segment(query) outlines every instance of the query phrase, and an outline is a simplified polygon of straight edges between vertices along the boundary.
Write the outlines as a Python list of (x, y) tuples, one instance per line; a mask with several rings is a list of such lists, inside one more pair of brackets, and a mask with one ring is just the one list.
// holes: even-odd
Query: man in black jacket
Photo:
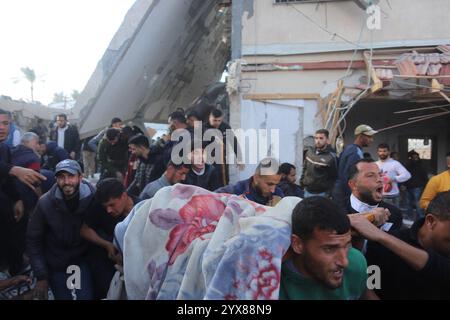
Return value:
[(51, 131), (50, 136), (50, 140), (57, 142), (58, 146), (62, 147), (68, 152), (71, 159), (75, 159), (79, 156), (80, 150), (80, 140), (78, 131), (76, 127), (67, 123), (67, 116), (64, 114), (59, 114), (56, 118), (57, 125), (55, 129)]
[(161, 177), (161, 174), (156, 171), (161, 171), (158, 166), (162, 166), (162, 160), (159, 154), (153, 154), (153, 150), (150, 149), (148, 138), (145, 136), (140, 134), (131, 138), (128, 142), (129, 149), (132, 155), (136, 156), (138, 160), (137, 166), (133, 180), (127, 188), (127, 192), (133, 196), (138, 197), (145, 187), (147, 185), (151, 182)]
[(106, 132), (104, 137), (100, 143), (97, 151), (98, 163), (101, 169), (100, 179), (109, 178), (117, 178), (123, 181), (128, 162), (128, 142), (126, 137), (120, 133), (122, 132), (115, 128), (109, 128)]
[(44, 141), (40, 141), (38, 147), (38, 152), (41, 156), (41, 168), (49, 170), (54, 171), (57, 164), (61, 161), (70, 158), (68, 152), (63, 148), (59, 147), (55, 141), (50, 141), (46, 143)]
[(303, 167), (303, 172), (300, 181), (300, 186), (305, 189), (305, 198), (313, 196), (319, 196), (330, 197), (332, 189), (335, 183), (337, 176), (337, 156), (328, 143), (329, 133), (327, 129), (321, 129), (316, 131), (314, 138), (315, 143), (314, 147), (307, 148), (304, 154)]
[[(24, 202), (21, 200), (19, 191), (16, 187), (14, 179), (9, 174), (0, 177), (0, 202), (1, 206), (0, 213), (0, 264), (8, 267), (10, 273), (17, 273), (22, 267), (22, 256), (19, 243), (23, 243), (23, 236), (21, 240), (19, 235), (24, 221), (23, 217), (25, 212), (24, 207)], [(9, 147), (6, 143), (0, 143), (0, 159), (8, 163), (11, 163), (11, 159)]]
[(34, 170), (11, 165), (11, 152), (8, 145), (4, 143), (8, 137), (11, 120), (10, 112), (0, 109), (0, 202), (1, 206), (0, 213), (0, 265), (3, 264), (7, 266), (11, 274), (18, 273), (23, 266), (21, 250), (17, 247), (21, 239), (18, 238), (19, 234), (17, 231), (19, 226), (18, 222), (22, 219), (24, 212), (24, 204), (20, 197), (20, 195), (16, 188), (13, 178), (16, 178), (34, 190), (36, 185), (46, 178)]
[[(242, 156), (242, 151), (239, 144), (237, 139), (234, 135), (229, 124), (223, 121), (224, 117), (222, 111), (218, 109), (213, 109), (210, 113), (208, 120), (208, 122), (205, 126), (205, 132), (212, 129), (215, 129), (220, 131), (222, 138), (218, 143), (222, 145), (221, 151), (222, 155), (216, 155), (214, 154), (212, 155), (221, 159), (220, 163), (213, 164), (219, 171), (221, 178), (221, 182), (222, 186), (228, 185), (229, 181), (229, 169), (227, 161), (227, 153), (233, 151), (236, 157), (238, 168), (243, 171), (245, 165), (240, 161)], [(215, 135), (211, 142), (215, 142)], [(233, 141), (229, 141), (231, 137)], [(232, 150), (228, 149), (232, 146)], [(227, 133), (229, 134), (227, 137)]]
[(281, 176), (280, 182), (278, 186), (283, 192), (285, 196), (293, 196), (297, 197), (304, 198), (304, 192), (299, 185), (295, 184), (296, 178), (296, 167), (288, 162), (281, 164), (279, 169)]
[(124, 185), (117, 179), (109, 178), (99, 181), (96, 187), (95, 203), (91, 208), (87, 216), (81, 229), (81, 236), (91, 243), (88, 251), (87, 258), (90, 269), (95, 276), (93, 279), (94, 294), (96, 299), (102, 299), (106, 297), (112, 279), (116, 270), (113, 264), (123, 265), (122, 258), (120, 254), (113, 244), (115, 226), (127, 216), (135, 204), (135, 200), (126, 193)]
[[(186, 142), (195, 138), (200, 139), (203, 137), (195, 137), (195, 133), (193, 128), (191, 128), (187, 125), (186, 118), (183, 112), (175, 111), (169, 115), (168, 121), (169, 127), (169, 139), (162, 144), (157, 145), (152, 147), (152, 151), (155, 153), (159, 153), (161, 154), (160, 158), (157, 162), (154, 169), (157, 173), (157, 177), (160, 177), (164, 172), (169, 162), (174, 160), (172, 157), (172, 152), (177, 145), (185, 145)], [(182, 154), (181, 156), (185, 157), (186, 155)], [(198, 132), (201, 134), (201, 131)]]
[[(2, 109), (0, 109), (0, 176), (0, 180), (7, 179), (13, 177), (18, 179), (27, 185), (34, 190), (34, 185), (38, 184), (46, 179), (45, 177), (33, 170), (11, 165), (11, 153), (9, 147), (4, 143), (8, 137), (11, 121), (11, 116), (9, 112)], [(6, 190), (7, 188), (3, 189)]]
[(423, 217), (424, 213), (419, 204), (420, 198), (423, 191), (428, 181), (428, 174), (426, 169), (419, 155), (416, 151), (412, 150), (413, 151), (408, 152), (408, 161), (405, 167), (411, 174), (411, 178), (403, 184), (406, 186), (408, 197), (408, 207), (409, 213), (413, 218), (413, 206), (416, 211), (416, 217)]
[[(56, 299), (72, 299), (74, 293), (78, 299), (92, 299), (92, 285), (90, 272), (85, 259), (87, 244), (85, 240), (81, 237), (80, 232), (85, 216), (93, 202), (95, 188), (82, 178), (81, 169), (76, 161), (68, 159), (60, 162), (56, 167), (55, 173), (57, 182), (45, 195), (40, 198), (34, 212), (31, 216), (28, 224), (27, 237), (27, 250), (34, 273), (38, 280), (35, 291), (37, 299), (46, 299), (49, 285)], [(74, 288), (68, 288), (67, 279), (75, 271), (75, 279), (76, 279)]]
[(441, 299), (446, 300), (450, 299), (450, 190), (439, 194), (433, 199), (427, 209), (425, 218), (420, 219), (409, 229), (386, 233), (376, 228), (365, 219), (357, 216), (351, 216), (351, 225), (362, 235), (369, 240), (366, 258), (369, 265), (378, 265), (380, 272), (380, 282), (376, 292), (381, 299), (405, 299), (409, 300), (416, 299)]

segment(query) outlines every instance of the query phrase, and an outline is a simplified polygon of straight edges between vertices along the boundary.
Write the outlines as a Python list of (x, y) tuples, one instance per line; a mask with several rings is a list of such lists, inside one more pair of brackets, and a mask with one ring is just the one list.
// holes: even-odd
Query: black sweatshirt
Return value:
[[(14, 203), (20, 199), (20, 195), (17, 190), (14, 183), (13, 177), (9, 175), (10, 170), (12, 169), (13, 165), (11, 165), (11, 153), (9, 147), (4, 143), (0, 143), (0, 199), (2, 199), (1, 203), (4, 209), (6, 205), (4, 201), (8, 200), (8, 204), (10, 201)], [(7, 197), (4, 199), (2, 198)]]
[[(435, 299), (450, 299), (450, 258), (444, 256), (432, 251), (428, 251), (429, 258), (424, 268), (420, 271), (416, 271), (403, 260), (391, 251), (383, 246), (377, 243), (369, 241), (367, 249), (366, 258), (369, 265), (379, 265), (381, 272), (381, 290), (374, 290), (381, 299), (405, 299), (412, 300)], [(415, 222), (411, 229), (401, 230), (390, 232), (392, 235), (417, 248), (424, 250), (418, 242), (418, 233), (424, 222), (423, 218)]]

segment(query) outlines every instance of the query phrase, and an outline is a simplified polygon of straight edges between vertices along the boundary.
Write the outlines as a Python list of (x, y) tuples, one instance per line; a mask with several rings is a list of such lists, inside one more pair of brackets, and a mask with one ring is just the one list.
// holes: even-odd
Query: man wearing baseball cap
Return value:
[(354, 131), (355, 137), (356, 137), (362, 134), (368, 137), (372, 137), (373, 135), (377, 133), (377, 131), (376, 131), (369, 126), (364, 124), (360, 125), (355, 128), (355, 133)]
[(338, 176), (333, 193), (333, 199), (344, 211), (346, 207), (345, 200), (351, 196), (351, 191), (348, 185), (349, 175), (349, 168), (359, 160), (363, 158), (363, 148), (369, 146), (373, 141), (373, 137), (377, 132), (368, 125), (362, 124), (356, 127), (354, 131), (355, 139), (354, 143), (345, 147), (339, 158), (338, 171)]
[[(34, 212), (30, 218), (27, 233), (27, 250), (34, 273), (38, 280), (35, 291), (36, 299), (47, 299), (48, 288), (50, 287), (56, 299), (92, 299), (92, 285), (90, 272), (85, 260), (87, 245), (86, 241), (81, 237), (80, 232), (84, 219), (85, 212), (92, 206), (95, 190), (91, 184), (83, 179), (81, 167), (75, 160), (67, 159), (58, 163), (55, 168), (56, 184), (45, 194), (39, 200)], [(75, 281), (74, 288), (68, 288), (67, 279), (78, 271), (79, 282)]]

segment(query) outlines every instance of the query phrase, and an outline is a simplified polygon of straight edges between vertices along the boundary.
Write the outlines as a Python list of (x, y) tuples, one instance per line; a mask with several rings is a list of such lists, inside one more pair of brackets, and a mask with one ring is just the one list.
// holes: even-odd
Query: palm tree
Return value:
[(68, 99), (67, 98), (64, 93), (65, 92), (56, 92), (58, 93), (54, 93), (53, 102), (58, 103), (64, 102)]
[(35, 101), (34, 100), (34, 96), (33, 94), (34, 88), (34, 83), (36, 79), (35, 71), (34, 70), (29, 68), (30, 67), (23, 67), (25, 68), (21, 68), (21, 70), (25, 77), (30, 83), (31, 97), (31, 102)]
[(77, 90), (73, 90), (71, 96), (71, 98), (75, 101), (78, 99), (81, 93)]

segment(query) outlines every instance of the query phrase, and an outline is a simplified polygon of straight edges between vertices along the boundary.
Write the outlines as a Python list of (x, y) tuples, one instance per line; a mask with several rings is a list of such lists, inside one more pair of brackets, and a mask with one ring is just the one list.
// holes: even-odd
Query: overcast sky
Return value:
[[(135, 0), (0, 0), (0, 95), (6, 95), (16, 99), (30, 100), (30, 83), (23, 79), (20, 68), (27, 66), (35, 70), (37, 77), (34, 93), (34, 100), (47, 104), (52, 101), (54, 93), (63, 91), (69, 95), (74, 89), (81, 92), (117, 30), (121, 24), (125, 15)], [(13, 83), (18, 79), (22, 78), (19, 82)]]

